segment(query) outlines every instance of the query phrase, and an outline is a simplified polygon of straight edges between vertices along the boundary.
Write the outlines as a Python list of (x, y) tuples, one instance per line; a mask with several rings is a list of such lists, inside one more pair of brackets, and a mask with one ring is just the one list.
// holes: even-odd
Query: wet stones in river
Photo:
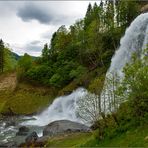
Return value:
[[(25, 146), (29, 147), (33, 145), (36, 147), (37, 145), (39, 148), (40, 144), (38, 146), (38, 142), (37, 142), (39, 138), (36, 132), (34, 131), (29, 134), (28, 135), (25, 139), (25, 141), (19, 144), (19, 147), (27, 147)], [(42, 146), (44, 146), (43, 144)], [(42, 142), (42, 141), (41, 140), (41, 142)]]
[(35, 131), (33, 132), (26, 137), (25, 142), (29, 144), (32, 143), (34, 143), (38, 138), (38, 136), (36, 132)]
[(12, 126), (16, 126), (16, 122), (14, 121), (7, 121), (5, 125), (5, 128)]
[(16, 142), (7, 142), (9, 143), (1, 144), (0, 143), (0, 147), (4, 148), (7, 147), (8, 148), (17, 147), (17, 146)]
[(18, 133), (17, 131), (16, 136), (27, 136), (29, 132), (29, 128), (25, 127), (27, 126), (22, 126), (21, 128), (20, 126)]

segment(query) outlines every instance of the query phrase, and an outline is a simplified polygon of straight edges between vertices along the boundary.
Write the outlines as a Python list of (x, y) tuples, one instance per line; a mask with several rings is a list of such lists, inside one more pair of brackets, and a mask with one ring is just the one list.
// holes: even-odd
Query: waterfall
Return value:
[(120, 75), (122, 75), (122, 70), (126, 63), (129, 63), (131, 59), (133, 52), (137, 52), (140, 55), (148, 43), (148, 13), (147, 13), (139, 15), (135, 20), (134, 20), (126, 31), (124, 36), (121, 38), (120, 42), (120, 46), (118, 50), (116, 52), (111, 61), (111, 64), (109, 69), (107, 73), (107, 75), (112, 72), (116, 72)]
[(139, 58), (142, 58), (142, 54), (144, 49), (147, 47), (148, 43), (148, 13), (144, 13), (144, 14), (139, 15), (131, 24), (126, 30), (125, 35), (121, 38), (120, 42), (120, 46), (118, 50), (115, 53), (111, 60), (111, 64), (110, 67), (107, 72), (103, 90), (101, 95), (102, 103), (102, 107), (104, 111), (108, 112), (112, 111), (109, 108), (109, 103), (114, 103), (114, 90), (116, 89), (114, 85), (113, 87), (113, 84), (108, 84), (108, 78), (110, 79), (114, 79), (114, 74), (116, 78), (117, 75), (119, 80), (121, 81), (124, 76), (123, 71), (124, 66), (128, 63), (130, 63), (132, 55), (136, 52)]
[[(121, 38), (120, 45), (119, 49), (115, 52), (115, 54), (112, 59), (110, 67), (106, 75), (106, 77), (115, 72), (116, 73), (122, 78), (123, 76), (122, 70), (125, 65), (130, 62), (132, 54), (136, 51), (139, 56), (139, 58), (142, 54), (143, 49), (145, 49), (147, 44), (148, 44), (148, 13), (147, 13), (139, 15), (135, 20), (134, 20), (126, 31), (124, 36)], [(57, 120), (61, 120), (64, 119), (78, 122), (82, 122), (82, 120), (78, 117), (76, 112), (77, 108), (78, 102), (81, 98), (82, 97), (88, 93), (85, 89), (81, 88), (80, 88), (67, 96), (63, 96), (56, 98), (52, 104), (44, 111), (40, 114), (32, 117), (36, 119), (34, 120), (27, 121), (22, 124), (27, 125), (34, 125), (43, 126), (48, 124), (53, 121)], [(101, 95), (102, 103), (102, 109), (106, 110), (107, 104), (109, 101), (106, 90), (105, 86), (104, 87), (104, 88)], [(112, 89), (110, 85), (107, 89), (107, 91), (112, 91)], [(105, 85), (106, 85), (107, 81), (105, 79)], [(104, 94), (105, 91), (105, 96)]]
[(80, 98), (87, 94), (87, 90), (82, 88), (78, 88), (77, 90), (73, 91), (70, 95), (64, 96), (59, 97), (55, 99), (53, 103), (44, 111), (40, 114), (32, 117), (30, 117), (36, 119), (34, 120), (27, 121), (21, 124), (25, 125), (30, 125), (43, 126), (48, 124), (54, 121), (59, 120), (69, 120), (81, 123), (83, 123), (81, 119), (78, 116), (76, 111), (77, 109), (77, 104)]

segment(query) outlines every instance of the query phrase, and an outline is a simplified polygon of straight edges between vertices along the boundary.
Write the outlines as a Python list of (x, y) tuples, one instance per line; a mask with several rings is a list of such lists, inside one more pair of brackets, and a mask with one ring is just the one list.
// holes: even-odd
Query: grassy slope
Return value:
[(113, 139), (105, 138), (104, 140), (100, 141), (99, 142), (96, 138), (95, 140), (94, 138), (84, 144), (83, 146), (96, 147), (94, 146), (99, 147), (148, 147), (148, 138), (147, 140), (145, 139), (148, 135), (148, 125), (144, 125), (144, 126), (137, 127), (136, 129), (131, 129), (125, 133), (119, 134), (115, 137), (111, 138)]
[(131, 129), (125, 133), (117, 135), (117, 136), (111, 139), (109, 139), (107, 138), (101, 141), (95, 139), (92, 133), (76, 133), (69, 135), (67, 135), (59, 137), (49, 139), (48, 143), (45, 145), (48, 147), (148, 147), (148, 138), (147, 140), (145, 139), (148, 135), (148, 125), (143, 125), (145, 126), (141, 126), (135, 129)]
[(92, 134), (93, 133), (75, 133), (67, 135), (66, 135), (53, 138), (49, 139), (48, 144), (47, 142), (46, 147), (74, 147), (80, 144), (84, 143), (88, 140), (89, 140)]
[(52, 90), (48, 88), (42, 87), (37, 86), (37, 87), (31, 85), (25, 84), (19, 84), (19, 85), (15, 91), (13, 92), (0, 92), (0, 113), (6, 113), (10, 112), (8, 110), (10, 107), (12, 111), (17, 114), (30, 114), (41, 111), (43, 109), (49, 105), (52, 101), (54, 97), (53, 96), (53, 92)]

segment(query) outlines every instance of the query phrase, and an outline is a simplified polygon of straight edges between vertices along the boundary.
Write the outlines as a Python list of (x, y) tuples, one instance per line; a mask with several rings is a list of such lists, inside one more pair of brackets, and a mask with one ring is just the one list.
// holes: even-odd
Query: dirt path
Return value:
[(0, 79), (0, 91), (13, 91), (16, 87), (17, 80), (16, 75), (16, 73), (12, 73), (10, 74), (5, 75), (7, 76), (2, 76)]

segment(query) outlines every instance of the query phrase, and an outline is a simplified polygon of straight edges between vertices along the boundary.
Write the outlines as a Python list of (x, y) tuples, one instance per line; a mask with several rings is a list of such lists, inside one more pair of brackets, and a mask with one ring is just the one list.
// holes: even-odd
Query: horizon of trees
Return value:
[(11, 51), (5, 44), (1, 38), (0, 40), (0, 73), (7, 72), (5, 71), (10, 71), (14, 70), (17, 64), (17, 62), (14, 56)]

